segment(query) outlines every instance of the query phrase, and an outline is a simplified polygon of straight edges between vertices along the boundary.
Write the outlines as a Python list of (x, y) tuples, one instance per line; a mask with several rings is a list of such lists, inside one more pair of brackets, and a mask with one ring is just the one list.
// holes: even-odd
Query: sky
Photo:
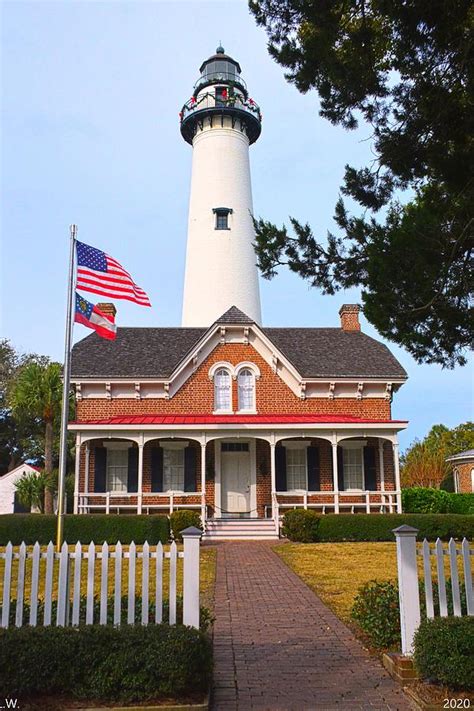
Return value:
[[(18, 350), (45, 354), (63, 360), (69, 232), (70, 223), (78, 224), (78, 238), (111, 254), (123, 264), (151, 297), (152, 310), (118, 301), (117, 324), (133, 326), (180, 325), (192, 148), (180, 138), (178, 114), (182, 105), (190, 97), (200, 64), (222, 43), (228, 53), (239, 61), (249, 92), (263, 110), (263, 135), (250, 149), (254, 213), (279, 224), (287, 223), (290, 215), (310, 224), (318, 236), (336, 228), (332, 218), (346, 163), (363, 167), (373, 158), (367, 126), (350, 133), (319, 117), (317, 94), (301, 95), (284, 77), (282, 69), (268, 55), (264, 30), (257, 27), (243, 0), (216, 1), (128, 2), (115, 1), (11, 2), (2, 2), (1, 247), (0, 336), (8, 338)], [(410, 420), (409, 428), (399, 436), (402, 450), (439, 422), (451, 427), (473, 417), (473, 366), (446, 371), (435, 365), (418, 365), (402, 348), (386, 343), (408, 372), (409, 380), (394, 397), (393, 418)], [(263, 323), (267, 326), (338, 326), (340, 304), (361, 301), (357, 289), (326, 297), (283, 269), (272, 282), (261, 280)], [(372, 326), (362, 318), (363, 331), (382, 340)], [(77, 324), (74, 341), (90, 333)]]

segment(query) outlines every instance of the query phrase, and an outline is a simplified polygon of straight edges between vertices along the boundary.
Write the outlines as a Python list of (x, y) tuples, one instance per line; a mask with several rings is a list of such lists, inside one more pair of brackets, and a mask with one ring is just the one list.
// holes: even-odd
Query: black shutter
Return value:
[(344, 468), (343, 451), (342, 447), (338, 446), (337, 449), (337, 454), (338, 476), (338, 485), (339, 491), (344, 491), (345, 489), (344, 472)]
[(307, 462), (308, 484), (308, 491), (320, 491), (320, 463), (319, 448), (317, 447), (311, 446), (307, 448)]
[(371, 446), (365, 446), (364, 449), (364, 462), (365, 484), (364, 483), (365, 490), (375, 491), (377, 487), (376, 480), (376, 452), (375, 447)]
[(128, 468), (127, 487), (127, 491), (131, 493), (138, 491), (138, 448), (134, 447), (128, 448)]
[(188, 492), (192, 492), (196, 491), (196, 447), (189, 446), (184, 449), (184, 491)]
[(286, 457), (286, 451), (284, 446), (275, 447), (276, 482), (276, 491), (286, 491), (287, 489)]
[(153, 447), (151, 450), (151, 492), (163, 492), (163, 447)]
[(94, 452), (94, 458), (95, 462), (94, 471), (94, 492), (101, 493), (106, 491), (106, 476), (107, 454), (107, 449), (104, 447), (95, 447)]

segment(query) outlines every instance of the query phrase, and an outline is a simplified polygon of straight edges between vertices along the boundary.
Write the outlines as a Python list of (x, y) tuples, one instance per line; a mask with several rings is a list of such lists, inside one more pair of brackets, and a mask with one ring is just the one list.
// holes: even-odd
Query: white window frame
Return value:
[[(214, 405), (213, 414), (233, 414), (232, 404), (233, 396), (233, 381), (231, 369), (223, 365), (222, 365), (217, 368), (215, 368), (212, 375), (214, 391)], [(218, 407), (217, 393), (216, 378), (221, 370), (226, 372), (229, 379), (229, 407)]]
[[(187, 442), (160, 442), (160, 446), (163, 450), (163, 492), (168, 493), (173, 492), (180, 493), (184, 493), (185, 462), (184, 451), (189, 443)], [(182, 488), (173, 489), (171, 488), (167, 488), (166, 473), (166, 453), (171, 451), (181, 451), (182, 453), (182, 474)]]
[[(133, 445), (127, 442), (107, 442), (103, 444), (107, 450), (106, 475), (106, 491), (112, 493), (123, 494), (128, 493), (128, 451)], [(124, 488), (116, 488), (112, 486), (111, 474), (110, 469), (119, 467), (125, 470), (125, 481), (121, 483)], [(124, 452), (125, 464), (118, 465), (110, 463), (110, 453)]]
[(471, 490), (474, 494), (474, 467), (470, 469), (471, 479)]
[[(236, 377), (237, 385), (238, 407), (237, 413), (256, 414), (256, 381), (255, 372), (249, 367), (241, 367), (238, 372)], [(252, 380), (252, 398), (251, 403), (249, 407), (242, 407), (241, 398), (241, 393), (240, 388), (241, 386), (239, 381), (242, 374), (245, 370), (249, 372)]]
[(308, 467), (307, 448), (312, 445), (310, 442), (292, 441), (284, 442), (280, 443), (286, 448), (288, 454), (288, 451), (301, 450), (305, 450), (305, 488), (300, 488), (296, 489), (294, 488), (290, 488), (288, 481), (288, 456), (286, 458), (286, 475), (287, 491), (292, 492), (308, 492)]
[[(365, 475), (364, 452), (364, 448), (367, 442), (356, 441), (358, 442), (345, 442), (340, 444), (343, 450), (343, 465), (344, 487), (344, 492), (355, 492), (359, 493), (365, 491)], [(346, 471), (345, 452), (349, 450), (360, 450), (361, 462), (362, 488), (354, 487), (348, 488), (346, 485)]]

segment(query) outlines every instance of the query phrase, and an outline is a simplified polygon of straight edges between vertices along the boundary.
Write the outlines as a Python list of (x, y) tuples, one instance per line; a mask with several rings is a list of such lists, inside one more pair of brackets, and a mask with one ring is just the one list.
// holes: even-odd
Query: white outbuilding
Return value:
[(0, 514), (23, 513), (29, 511), (19, 501), (16, 495), (15, 483), (25, 474), (39, 474), (40, 470), (39, 468), (26, 463), (22, 463), (14, 469), (0, 477)]

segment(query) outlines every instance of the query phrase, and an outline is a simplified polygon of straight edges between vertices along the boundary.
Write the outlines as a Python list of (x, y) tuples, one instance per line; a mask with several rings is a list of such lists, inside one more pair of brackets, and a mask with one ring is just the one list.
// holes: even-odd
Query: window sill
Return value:
[(231, 415), (235, 414), (233, 410), (213, 410), (212, 414), (215, 415)]
[(216, 228), (218, 227), (214, 228), (216, 232), (217, 231), (229, 231), (232, 229), (230, 228)]
[(256, 415), (259, 413), (255, 410), (253, 409), (249, 409), (247, 410), (237, 410), (235, 413), (235, 414), (240, 415)]

